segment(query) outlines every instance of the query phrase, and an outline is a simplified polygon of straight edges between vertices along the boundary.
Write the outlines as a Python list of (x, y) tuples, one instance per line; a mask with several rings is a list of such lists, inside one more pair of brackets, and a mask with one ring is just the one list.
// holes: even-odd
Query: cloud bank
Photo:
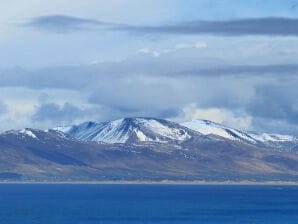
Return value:
[[(14, 69), (0, 74), (0, 88), (9, 89), (12, 93), (18, 88), (32, 89), (38, 96), (31, 104), (31, 110), (26, 110), (26, 116), (30, 115), (28, 125), (32, 123), (38, 127), (50, 127), (75, 123), (86, 120), (97, 120), (102, 121), (124, 117), (140, 116), (147, 117), (157, 117), (183, 121), (197, 118), (214, 120), (238, 128), (284, 133), (297, 133), (298, 116), (297, 93), (298, 79), (296, 74), (298, 66), (294, 64), (250, 65), (234, 65), (219, 63), (200, 63), (196, 60), (192, 61), (187, 58), (180, 61), (164, 56), (157, 59), (147, 56), (142, 59), (138, 57), (119, 62), (100, 63), (91, 65), (51, 67), (29, 71), (21, 69)], [(18, 95), (18, 101), (22, 102), (27, 96)], [(8, 100), (2, 103), (12, 102), (16, 103), (15, 99)], [(9, 104), (7, 110), (10, 110)]]
[(222, 36), (239, 36), (254, 35), (277, 36), (298, 36), (298, 19), (294, 18), (278, 17), (250, 18), (235, 19), (231, 20), (205, 21), (202, 20), (179, 23), (160, 25), (142, 25), (120, 24), (101, 21), (95, 19), (91, 19), (62, 15), (47, 15), (33, 18), (22, 26), (36, 28), (45, 31), (60, 33), (83, 31), (89, 30), (98, 31), (104, 30), (114, 32), (124, 31), (126, 32), (138, 34), (152, 34), (165, 35), (169, 34), (174, 35), (202, 35), (204, 34)]

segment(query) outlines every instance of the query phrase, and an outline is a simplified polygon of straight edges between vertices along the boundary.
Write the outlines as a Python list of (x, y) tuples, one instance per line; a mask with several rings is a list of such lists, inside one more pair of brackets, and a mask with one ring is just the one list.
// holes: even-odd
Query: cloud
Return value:
[(176, 75), (190, 75), (215, 76), (232, 76), (255, 75), (259, 76), (260, 75), (264, 76), (265, 75), (272, 75), (279, 76), (281, 77), (285, 75), (296, 76), (298, 72), (298, 64), (269, 64), (267, 65), (231, 65), (221, 66), (223, 65), (217, 66), (216, 65), (212, 68), (207, 68), (191, 70), (191, 69), (183, 71), (179, 73), (178, 71)]
[(97, 120), (106, 121), (116, 119), (122, 117), (154, 117), (163, 118), (176, 117), (181, 111), (177, 109), (170, 108), (166, 109), (156, 109), (154, 108), (150, 111), (139, 108), (138, 109), (114, 107), (102, 106), (94, 106), (82, 109), (74, 105), (69, 103), (65, 103), (61, 105), (54, 103), (43, 103), (37, 107), (35, 111), (31, 117), (31, 121), (35, 124), (37, 124), (42, 127), (51, 127), (61, 125), (66, 125), (83, 122), (89, 120)]
[(64, 33), (77, 31), (96, 30), (97, 30), (102, 27), (103, 28), (110, 25), (110, 24), (93, 19), (88, 19), (63, 15), (49, 15), (45, 16), (36, 17), (27, 22), (23, 24), (21, 24), (25, 27), (31, 27), (46, 31), (58, 33)]
[(94, 106), (82, 107), (82, 105), (78, 106), (67, 102), (63, 104), (59, 104), (50, 102), (43, 102), (39, 106), (35, 107), (35, 111), (31, 115), (31, 122), (40, 124), (39, 126), (47, 127), (51, 127), (61, 125), (68, 125), (74, 123), (82, 122), (88, 120), (98, 120), (103, 118), (104, 113), (108, 113), (100, 107)]
[(254, 129), (254, 130), (258, 130), (260, 132), (270, 133), (287, 134), (291, 135), (298, 136), (297, 131), (297, 124), (293, 123), (290, 123), (284, 120), (279, 120), (270, 118), (266, 118), (254, 117), (254, 118), (252, 121), (252, 125)]
[(0, 101), (0, 115), (5, 114), (8, 110), (7, 105)]
[(178, 118), (184, 120), (189, 121), (197, 119), (204, 119), (213, 121), (219, 123), (224, 124), (228, 126), (244, 130), (250, 130), (252, 127), (252, 118), (251, 116), (242, 114), (243, 115), (237, 115), (231, 111), (227, 109), (221, 108), (200, 108), (195, 105), (197, 104), (189, 104), (182, 109), (184, 114), (182, 118)]
[(280, 81), (276, 81), (270, 84), (266, 83), (256, 85), (255, 89), (255, 93), (245, 105), (246, 109), (245, 109), (248, 114), (253, 117), (252, 124), (255, 130), (266, 132), (270, 132), (286, 134), (298, 135), (297, 131), (298, 129), (298, 104), (296, 99), (298, 98), (298, 94), (296, 86), (298, 85), (298, 79), (285, 79)]
[(193, 44), (185, 43), (181, 43), (176, 45), (172, 48), (163, 49), (159, 50), (153, 50), (149, 48), (142, 48), (137, 51), (137, 53), (144, 54), (148, 54), (153, 56), (154, 57), (158, 57), (162, 55), (163, 54), (167, 54), (175, 52), (180, 50), (187, 49), (192, 49), (190, 48), (198, 49), (202, 49), (207, 48), (207, 44), (205, 42), (201, 41), (197, 41), (197, 42)]
[(186, 22), (178, 24), (173, 24), (158, 26), (122, 26), (111, 28), (115, 30), (120, 30), (141, 33), (173, 34), (180, 35), (192, 35), (205, 34), (225, 36), (234, 36), (257, 35), (282, 36), (297, 36), (298, 34), (297, 25), (298, 27), (298, 19), (294, 18), (269, 17), (265, 18), (250, 18), (238, 19), (222, 21), (198, 21)]
[(296, 99), (298, 98), (298, 93), (295, 87), (298, 85), (298, 80), (291, 80), (290, 83), (284, 82), (279, 84), (271, 85), (261, 85), (256, 88), (256, 92), (255, 97), (251, 99), (251, 101), (248, 105), (248, 111), (253, 115), (251, 116), (278, 121), (284, 121), (288, 123), (298, 125), (298, 104)]
[[(140, 76), (135, 76), (131, 77), (124, 77), (115, 79), (111, 79), (106, 82), (98, 82), (90, 95), (88, 102), (97, 105), (103, 105), (106, 107), (113, 108), (123, 114), (125, 113), (131, 116), (139, 114), (143, 116), (151, 116), (154, 114), (158, 115), (163, 114), (167, 114), (185, 101), (185, 96), (182, 95), (184, 88), (180, 90), (174, 87), (172, 81), (159, 79), (152, 79)], [(178, 92), (182, 94), (179, 97)]]
[(47, 103), (40, 105), (36, 110), (36, 111), (32, 116), (32, 120), (36, 122), (40, 122), (47, 121), (55, 122), (58, 124), (62, 123), (60, 122), (66, 123), (70, 123), (74, 121), (79, 118), (81, 118), (85, 116), (85, 111), (69, 103), (66, 103), (61, 106), (57, 104), (53, 103)]
[(194, 46), (195, 48), (200, 49), (207, 48), (207, 44), (205, 42), (201, 41), (197, 41)]
[(19, 68), (10, 70), (0, 73), (0, 87), (24, 87), (36, 89), (52, 88), (53, 89), (61, 89), (82, 90), (98, 84), (115, 80), (128, 79), (139, 77), (147, 77), (156, 79), (166, 77), (171, 78), (214, 77), (258, 77), (260, 76), (269, 78), (274, 76), (281, 78), (291, 77), (295, 79), (298, 74), (298, 64), (280, 64), (258, 65), (230, 65), (214, 60), (203, 60), (188, 58), (172, 58), (165, 55), (161, 55), (157, 58), (140, 57), (118, 62), (111, 62), (88, 65), (66, 66), (52, 67), (28, 71)]
[(167, 52), (171, 52), (183, 49), (195, 48), (196, 49), (202, 49), (207, 48), (207, 43), (203, 41), (198, 41), (192, 44), (186, 43), (182, 43), (175, 45), (176, 46), (172, 49), (168, 49), (170, 50)]
[[(124, 117), (141, 116), (174, 119), (181, 118), (189, 120), (197, 118), (209, 119), (241, 129), (248, 129), (265, 130), (270, 132), (270, 128), (281, 128), (277, 132), (292, 131), (291, 133), (297, 134), (297, 95), (298, 78), (297, 77), (298, 65), (292, 64), (250, 65), (230, 65), (211, 60), (199, 60), (198, 58), (184, 57), (177, 58), (172, 55), (162, 55), (158, 58), (139, 55), (121, 62), (110, 62), (87, 65), (52, 67), (28, 71), (18, 68), (0, 74), (0, 99), (15, 110), (9, 110), (9, 120), (0, 115), (0, 121), (7, 127), (11, 127), (12, 123), (19, 127), (30, 126), (46, 128), (89, 120), (95, 120), (104, 121)], [(23, 105), (30, 106), (25, 112)], [(274, 121), (281, 125), (278, 127), (274, 126)], [(13, 120), (23, 120), (21, 124)], [(9, 93), (3, 90), (10, 89)]]
[(97, 77), (94, 76), (105, 73), (99, 67), (95, 74), (93, 66), (60, 66), (56, 67), (51, 67), (33, 70), (34, 71), (27, 71), (21, 68), (14, 68), (0, 73), (0, 87), (26, 87), (36, 89), (50, 88), (65, 89), (80, 89), (86, 86)]
[(146, 54), (150, 54), (154, 57), (159, 57), (160, 56), (160, 52), (153, 50), (152, 50), (149, 48), (142, 48), (138, 50), (137, 53)]
[(97, 31), (101, 30), (116, 31), (123, 31), (138, 34), (155, 34), (164, 35), (168, 34), (175, 35), (200, 35), (204, 34), (222, 36), (236, 36), (255, 35), (278, 36), (298, 36), (298, 32), (297, 28), (298, 24), (298, 19), (294, 18), (279, 17), (247, 18), (228, 20), (206, 21), (193, 21), (181, 23), (161, 25), (136, 25), (112, 23), (95, 20), (64, 15), (48, 15), (37, 17), (22, 25), (24, 26), (37, 28), (41, 30), (58, 33), (64, 33), (78, 31), (90, 30)]
[[(33, 111), (26, 112), (24, 116), (30, 116), (31, 120), (35, 127), (52, 127), (58, 125), (75, 123), (86, 120), (98, 120), (102, 121), (124, 117), (138, 116), (168, 118), (172, 119), (184, 117), (180, 114), (187, 114), (184, 119), (204, 118), (209, 119), (239, 128), (247, 129), (251, 127), (256, 127), (266, 131), (266, 119), (281, 121), (286, 124), (291, 122), (293, 126), (297, 125), (297, 89), (298, 81), (296, 71), (298, 65), (268, 65), (264, 66), (254, 65), (233, 66), (213, 63), (207, 64), (187, 58), (183, 60), (170, 59), (161, 55), (158, 59), (153, 57), (139, 57), (120, 62), (103, 63), (85, 66), (68, 66), (40, 69), (27, 72), (20, 69), (15, 69), (0, 76), (0, 89), (11, 88), (10, 97), (15, 93), (18, 85), (23, 87), (17, 94), (20, 98), (29, 99), (32, 93), (31, 105), (39, 105)], [(18, 99), (6, 99), (13, 105), (28, 104), (26, 100)], [(23, 95), (24, 89), (33, 89), (31, 94)], [(13, 119), (20, 116), (9, 116)], [(196, 106), (190, 107), (191, 102)], [(16, 108), (17, 112), (23, 108)], [(2, 92), (3, 96), (8, 94)], [(256, 121), (261, 125), (257, 126)]]

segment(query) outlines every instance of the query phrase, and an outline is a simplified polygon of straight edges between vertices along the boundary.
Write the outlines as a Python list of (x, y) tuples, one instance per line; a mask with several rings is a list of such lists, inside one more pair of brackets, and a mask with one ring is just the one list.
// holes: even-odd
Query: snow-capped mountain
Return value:
[(55, 129), (82, 141), (94, 141), (103, 142), (111, 144), (116, 143), (154, 142), (161, 142), (165, 143), (174, 141), (183, 142), (195, 136), (207, 136), (216, 138), (220, 137), (228, 140), (244, 142), (250, 144), (260, 144), (277, 147), (290, 143), (298, 143), (298, 141), (296, 137), (286, 135), (270, 134), (265, 133), (260, 134), (242, 131), (220, 124), (206, 120), (196, 120), (179, 124), (177, 123), (161, 119), (151, 118), (123, 118), (117, 120), (99, 123), (97, 122), (87, 122), (77, 125), (66, 127), (59, 127)]
[(205, 120), (196, 120), (189, 122), (181, 123), (181, 125), (193, 130), (194, 130), (204, 135), (216, 135), (227, 139), (234, 140), (242, 141), (255, 144), (260, 143), (268, 144), (271, 143), (276, 143), (274, 144), (289, 142), (297, 141), (297, 138), (293, 136), (276, 134), (270, 134), (264, 133), (260, 134), (248, 132), (246, 132), (231, 128), (211, 121)]
[(62, 131), (67, 134), (80, 140), (87, 141), (96, 141), (108, 143), (150, 142), (155, 142), (184, 141), (191, 138), (191, 136), (195, 133), (187, 128), (180, 125), (176, 123), (165, 120), (152, 118), (125, 118), (121, 119), (115, 120), (114, 121), (98, 123), (96, 122), (86, 122), (78, 125), (67, 127), (59, 127), (54, 130)]
[(0, 134), (0, 181), (83, 181), (118, 180), (176, 180), (233, 181), (245, 180), (258, 181), (275, 180), (298, 181), (298, 143), (296, 138), (289, 136), (262, 134), (261, 135), (244, 132), (208, 121), (194, 121), (190, 123), (179, 124), (161, 119), (149, 118), (125, 118), (114, 121), (100, 123), (94, 122), (88, 122), (68, 127), (60, 127), (55, 130), (46, 130), (28, 129), (7, 131)]

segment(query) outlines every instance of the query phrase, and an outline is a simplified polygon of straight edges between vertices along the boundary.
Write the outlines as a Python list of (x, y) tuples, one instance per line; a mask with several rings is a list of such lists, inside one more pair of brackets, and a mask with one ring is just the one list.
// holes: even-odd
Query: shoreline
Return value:
[(264, 181), (260, 182), (248, 181), (56, 181), (58, 182), (50, 181), (0, 181), (0, 185), (5, 184), (34, 184), (39, 185), (37, 184), (60, 185), (66, 184), (73, 185), (203, 185), (232, 185), (247, 186), (252, 185), (250, 186), (256, 185), (263, 186), (261, 185), (268, 186), (274, 186), (272, 185), (279, 186), (298, 186), (298, 182), (290, 181)]

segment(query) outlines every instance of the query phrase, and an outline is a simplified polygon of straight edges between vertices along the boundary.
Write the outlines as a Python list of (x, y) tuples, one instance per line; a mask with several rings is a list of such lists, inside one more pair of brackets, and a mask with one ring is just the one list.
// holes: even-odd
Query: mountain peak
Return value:
[(112, 121), (99, 123), (95, 122), (86, 122), (78, 125), (67, 127), (59, 127), (55, 129), (58, 130), (84, 141), (99, 141), (107, 143), (117, 143), (140, 142), (146, 141), (151, 142), (160, 142), (179, 141), (183, 141), (189, 139), (191, 131), (186, 128), (179, 125), (179, 124), (169, 121), (160, 119), (144, 117), (137, 117), (135, 118), (123, 118)]

